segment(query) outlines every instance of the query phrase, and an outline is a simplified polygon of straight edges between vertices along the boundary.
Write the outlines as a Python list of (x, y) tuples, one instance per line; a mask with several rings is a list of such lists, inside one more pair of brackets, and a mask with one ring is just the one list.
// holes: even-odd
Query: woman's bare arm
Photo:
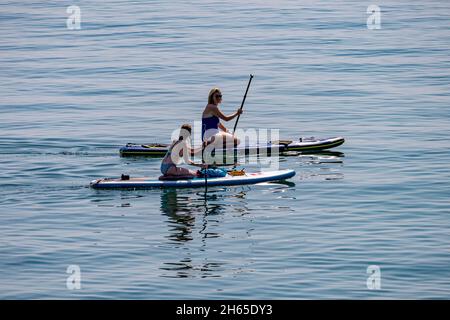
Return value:
[(222, 131), (227, 132), (228, 132), (226, 127), (221, 123), (220, 122), (218, 126)]
[(198, 154), (202, 153), (203, 152), (203, 148), (205, 148), (209, 145), (213, 143), (214, 143), (215, 139), (214, 135), (211, 139), (204, 143), (204, 145), (196, 148), (192, 148), (188, 147), (191, 153), (191, 155)]
[(211, 113), (215, 116), (216, 116), (221, 119), (225, 121), (229, 121), (233, 119), (237, 116), (239, 115), (239, 111), (236, 112), (228, 116), (227, 116), (221, 112), (219, 108), (216, 106), (211, 108)]

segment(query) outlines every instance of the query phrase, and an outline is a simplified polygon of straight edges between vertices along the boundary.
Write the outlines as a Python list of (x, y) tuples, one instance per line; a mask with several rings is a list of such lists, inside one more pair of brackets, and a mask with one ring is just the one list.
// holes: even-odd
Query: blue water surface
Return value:
[[(356, 1), (185, 1), (140, 0), (80, 1), (76, 3), (81, 9), (81, 30), (68, 30), (66, 9), (73, 1), (3, 1), (0, 5), (0, 192), (0, 298), (5, 299), (331, 299), (450, 299), (450, 54), (450, 3), (446, 1), (382, 1), (380, 30), (367, 29), (367, 3)], [(118, 148), (126, 143), (169, 142), (172, 131), (183, 123), (199, 121), (211, 87), (221, 87), (224, 98), (222, 110), (230, 115), (240, 104), (250, 72), (255, 75), (238, 127), (279, 129), (281, 138), (345, 136), (347, 142), (336, 150), (341, 154), (298, 154), (280, 158), (280, 167), (298, 171), (291, 183), (233, 187), (199, 190), (95, 191), (87, 186), (92, 179), (123, 174), (158, 177), (160, 159), (119, 157)], [(69, 290), (66, 284), (69, 265), (79, 265), (81, 272), (81, 290)], [(381, 289), (369, 290), (367, 268), (373, 264), (381, 269)], [(258, 165), (249, 165), (247, 170), (258, 170)]]

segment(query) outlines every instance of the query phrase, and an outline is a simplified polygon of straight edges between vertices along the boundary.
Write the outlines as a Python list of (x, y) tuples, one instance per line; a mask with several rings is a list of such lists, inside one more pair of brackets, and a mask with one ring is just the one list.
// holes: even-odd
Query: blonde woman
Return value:
[(222, 113), (220, 109), (219, 110), (219, 105), (222, 101), (222, 94), (219, 88), (214, 88), (210, 90), (208, 98), (208, 103), (203, 112), (202, 117), (202, 141), (215, 144), (215, 142), (222, 142), (224, 141), (228, 144), (232, 144), (232, 143), (236, 145), (240, 143), (239, 139), (229, 132), (225, 126), (219, 120), (229, 121), (233, 119), (243, 113), (242, 109), (238, 109), (234, 114), (228, 116)]

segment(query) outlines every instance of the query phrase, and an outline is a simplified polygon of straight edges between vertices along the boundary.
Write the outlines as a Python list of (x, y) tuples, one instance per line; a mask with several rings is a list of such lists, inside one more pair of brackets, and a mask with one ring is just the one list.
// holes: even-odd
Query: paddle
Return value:
[[(252, 80), (254, 76), (251, 74), (250, 73), (250, 77), (246, 91), (242, 101), (241, 106), (239, 109), (240, 110), (242, 110), (244, 105), (249, 88)], [(237, 126), (240, 116), (240, 114), (239, 114), (236, 121), (235, 126), (234, 124), (233, 134), (234, 136)]]
[[(251, 82), (254, 76), (252, 75), (254, 74), (250, 74), (250, 78), (244, 95), (241, 105), (239, 109), (239, 110), (243, 110), (243, 108), (246, 98)], [(240, 119), (240, 114), (239, 114), (236, 120), (236, 122), (233, 129), (233, 137), (235, 134), (239, 119)], [(236, 151), (237, 145), (235, 145), (234, 155), (236, 158), (237, 153), (237, 149)], [(237, 167), (235, 166), (234, 166), (233, 169)]]
[[(207, 187), (207, 166), (208, 168), (207, 164), (206, 167), (204, 169), (205, 186), (205, 199), (206, 201)], [(207, 147), (207, 143), (205, 142), (203, 142), (202, 145), (202, 164), (205, 164), (204, 157), (205, 148)], [(201, 170), (200, 171), (201, 173)]]

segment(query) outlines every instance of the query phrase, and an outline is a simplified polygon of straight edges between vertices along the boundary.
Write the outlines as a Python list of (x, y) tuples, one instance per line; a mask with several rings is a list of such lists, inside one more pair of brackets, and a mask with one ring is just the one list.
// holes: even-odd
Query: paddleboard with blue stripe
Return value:
[[(174, 180), (157, 180), (149, 178), (132, 178), (128, 180), (114, 179), (98, 179), (91, 182), (90, 187), (97, 189), (138, 189), (161, 188), (186, 188), (205, 187), (205, 179), (202, 177), (197, 177), (192, 179)], [(251, 173), (245, 173), (244, 175), (234, 176), (228, 174), (224, 177), (216, 178), (207, 178), (207, 186), (230, 186), (254, 184), (265, 182), (286, 180), (293, 177), (295, 174), (295, 170), (285, 169), (287, 170), (270, 171)]]

